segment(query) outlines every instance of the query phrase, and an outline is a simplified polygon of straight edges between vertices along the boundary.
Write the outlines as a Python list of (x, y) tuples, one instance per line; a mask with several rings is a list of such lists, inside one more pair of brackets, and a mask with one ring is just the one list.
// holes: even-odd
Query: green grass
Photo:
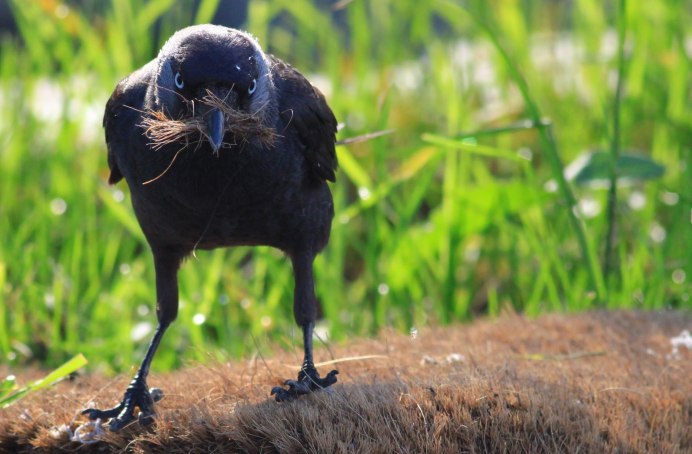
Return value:
[[(341, 167), (333, 191), (337, 211), (329, 245), (316, 262), (317, 290), (331, 338), (369, 334), (386, 325), (402, 330), (429, 323), (446, 323), (483, 314), (494, 315), (508, 307), (533, 315), (548, 311), (581, 311), (594, 308), (690, 308), (691, 287), (692, 126), (689, 12), (682, 1), (638, 2), (584, 0), (570, 5), (546, 1), (467, 2), (398, 0), (352, 1), (337, 13), (338, 18), (304, 0), (251, 1), (247, 28), (272, 52), (294, 64), (322, 87), (343, 127), (340, 139), (388, 128), (394, 133), (338, 150)], [(162, 40), (179, 27), (211, 18), (217, 2), (206, 1), (197, 13), (169, 0), (107, 2), (98, 11), (56, 8), (58, 2), (11, 2), (23, 38), (0, 43), (0, 357), (14, 367), (34, 360), (54, 367), (79, 352), (104, 371), (128, 370), (139, 360), (155, 322), (152, 256), (131, 210), (126, 185), (107, 187), (105, 149), (100, 122), (106, 100), (117, 81), (150, 59), (161, 45), (148, 30), (160, 19)], [(270, 344), (299, 344), (292, 319), (292, 276), (289, 262), (276, 250), (242, 248), (199, 253), (184, 264), (180, 274), (181, 310), (156, 358), (157, 370), (179, 366), (182, 361), (249, 354)], [(574, 183), (563, 176), (564, 166), (586, 150), (608, 150), (612, 164), (633, 151), (666, 167), (663, 176), (618, 185), (617, 192)]]
[(7, 376), (0, 384), (0, 409), (6, 408), (30, 394), (53, 385), (69, 376), (76, 371), (87, 364), (87, 360), (82, 354), (78, 354), (61, 366), (44, 377), (34, 381), (20, 388), (16, 382), (16, 377), (12, 375)]

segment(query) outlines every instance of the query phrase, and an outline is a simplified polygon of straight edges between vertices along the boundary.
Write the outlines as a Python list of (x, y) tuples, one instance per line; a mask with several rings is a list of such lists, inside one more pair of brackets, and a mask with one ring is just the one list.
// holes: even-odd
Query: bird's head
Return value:
[(155, 63), (156, 75), (148, 97), (150, 115), (145, 119), (143, 126), (154, 147), (160, 147), (171, 142), (189, 141), (201, 138), (206, 139), (215, 153), (226, 143), (259, 141), (262, 145), (270, 145), (276, 134), (273, 128), (277, 115), (276, 89), (273, 80), (269, 61), (255, 39), (249, 34), (230, 28), (213, 25), (199, 25), (183, 29), (174, 34), (161, 49)]

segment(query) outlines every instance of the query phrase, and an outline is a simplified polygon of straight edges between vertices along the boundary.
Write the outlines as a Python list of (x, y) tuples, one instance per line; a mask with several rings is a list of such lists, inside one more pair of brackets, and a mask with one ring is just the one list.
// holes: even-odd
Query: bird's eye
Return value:
[(256, 79), (253, 79), (251, 84), (249, 88), (248, 89), (248, 94), (251, 95), (256, 91), (257, 85)]
[(174, 81), (177, 88), (179, 89), (183, 89), (184, 85), (184, 82), (181, 74), (179, 73), (181, 72), (177, 72), (175, 75)]

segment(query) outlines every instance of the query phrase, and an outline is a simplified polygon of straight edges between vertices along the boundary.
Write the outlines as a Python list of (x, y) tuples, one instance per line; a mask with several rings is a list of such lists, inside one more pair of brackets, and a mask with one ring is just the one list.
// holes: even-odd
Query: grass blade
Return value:
[(607, 228), (603, 267), (604, 279), (607, 284), (613, 267), (613, 257), (615, 245), (615, 237), (617, 218), (617, 181), (618, 177), (617, 166), (620, 156), (620, 109), (625, 71), (625, 61), (624, 48), (627, 29), (626, 6), (626, 0), (620, 0), (618, 11), (618, 63), (616, 89), (613, 103), (612, 122), (613, 120), (609, 163), (610, 185), (608, 193), (607, 218)]
[(524, 158), (521, 157), (515, 152), (508, 150), (476, 144), (471, 142), (466, 139), (460, 140), (452, 139), (442, 136), (427, 133), (422, 135), (422, 140), (429, 143), (449, 148), (453, 148), (484, 156), (506, 159), (514, 161), (524, 161)]
[[(35, 392), (48, 387), (56, 383), (87, 364), (86, 358), (80, 353), (50, 373), (42, 379), (37, 380), (18, 390), (8, 396), (0, 398), (0, 408), (6, 408), (32, 392)], [(3, 384), (2, 388), (3, 390), (9, 385)], [(5, 380), (6, 383), (10, 377), (7, 377)]]

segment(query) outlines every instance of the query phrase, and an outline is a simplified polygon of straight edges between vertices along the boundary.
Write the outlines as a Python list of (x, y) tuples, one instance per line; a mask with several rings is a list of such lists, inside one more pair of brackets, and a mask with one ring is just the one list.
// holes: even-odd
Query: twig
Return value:
[(347, 145), (364, 142), (379, 137), (393, 133), (394, 132), (393, 128), (388, 130), (384, 130), (365, 134), (357, 136), (350, 138), (343, 139), (336, 142), (336, 145)]

